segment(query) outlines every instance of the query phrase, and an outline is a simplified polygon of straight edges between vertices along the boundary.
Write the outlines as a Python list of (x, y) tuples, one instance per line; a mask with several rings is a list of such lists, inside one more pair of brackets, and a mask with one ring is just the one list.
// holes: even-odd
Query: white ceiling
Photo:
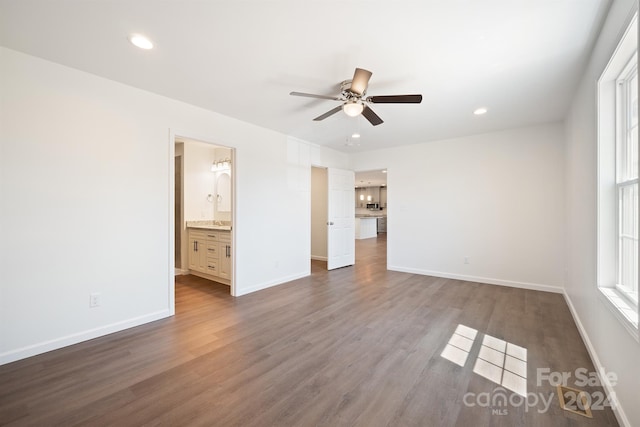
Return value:
[[(442, 139), (563, 119), (595, 35), (611, 0), (437, 0), (404, 1), (240, 0), (232, 1), (156, 0), (0, 0), (0, 44), (8, 47), (202, 107), (296, 137), (349, 152)], [(338, 96), (338, 83), (351, 78), (356, 66), (373, 71), (367, 95), (405, 94), (420, 93), (425, 97), (421, 105), (375, 105), (374, 110), (386, 122), (374, 128), (363, 118), (349, 118), (340, 112), (319, 123), (311, 120), (339, 104), (335, 102), (289, 96), (290, 90)], [(150, 36), (156, 47), (150, 51), (141, 51), (128, 43), (127, 36), (135, 31)], [(347, 139), (357, 129), (362, 135), (359, 146), (346, 146)], [(473, 116), (472, 111), (482, 105), (490, 110), (485, 116)]]

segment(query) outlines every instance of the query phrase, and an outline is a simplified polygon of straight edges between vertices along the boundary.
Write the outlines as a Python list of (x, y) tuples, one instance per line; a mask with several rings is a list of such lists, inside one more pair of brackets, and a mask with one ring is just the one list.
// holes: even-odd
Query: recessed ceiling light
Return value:
[(478, 109), (474, 110), (473, 114), (478, 115), (482, 115), (486, 113), (487, 113), (488, 109), (484, 107), (480, 107), (482, 108), (476, 108)]
[(131, 43), (136, 46), (142, 49), (148, 50), (153, 48), (153, 43), (146, 37), (142, 35), (138, 34), (131, 34), (128, 38)]
[(381, 172), (386, 174), (387, 172), (387, 170), (382, 170)]
[(362, 136), (358, 133), (354, 133), (350, 136), (353, 138), (359, 138)]

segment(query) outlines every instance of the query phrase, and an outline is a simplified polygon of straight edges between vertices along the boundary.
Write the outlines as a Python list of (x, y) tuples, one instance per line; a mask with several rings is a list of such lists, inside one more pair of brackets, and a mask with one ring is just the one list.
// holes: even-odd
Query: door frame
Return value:
[(175, 225), (175, 146), (176, 138), (182, 138), (231, 149), (231, 175), (232, 213), (231, 218), (233, 231), (231, 234), (232, 256), (230, 294), (236, 297), (236, 272), (237, 268), (236, 245), (237, 215), (237, 195), (236, 191), (237, 187), (237, 164), (236, 146), (220, 139), (209, 135), (207, 136), (200, 135), (187, 131), (175, 128), (169, 128), (168, 143), (168, 193), (169, 197), (168, 204), (169, 241), (168, 256), (169, 263), (168, 274), (168, 294), (169, 310), (171, 315), (175, 315)]

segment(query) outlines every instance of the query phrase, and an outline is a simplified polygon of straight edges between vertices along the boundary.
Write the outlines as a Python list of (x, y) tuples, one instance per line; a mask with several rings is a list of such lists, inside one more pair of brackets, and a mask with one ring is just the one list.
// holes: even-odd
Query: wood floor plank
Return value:
[[(537, 382), (537, 368), (570, 373), (579, 368), (594, 369), (562, 295), (390, 271), (386, 271), (386, 239), (383, 234), (376, 238), (357, 241), (357, 265), (328, 272), (324, 262), (311, 261), (312, 276), (237, 298), (229, 296), (228, 287), (193, 276), (176, 277), (176, 316), (0, 367), (0, 425), (128, 426), (149, 425), (232, 426), (543, 426), (618, 425), (610, 408), (594, 412), (594, 420), (587, 420), (560, 409), (553, 385)], [(554, 397), (549, 409), (539, 402), (531, 406), (486, 407), (476, 403), (479, 395), (495, 396), (502, 389), (508, 397), (515, 394), (474, 371), (486, 335), (527, 349), (526, 374), (527, 392)], [(462, 367), (441, 355), (460, 324), (477, 330), (477, 337), (466, 351), (467, 361)], [(602, 392), (600, 387), (584, 387), (589, 393)]]

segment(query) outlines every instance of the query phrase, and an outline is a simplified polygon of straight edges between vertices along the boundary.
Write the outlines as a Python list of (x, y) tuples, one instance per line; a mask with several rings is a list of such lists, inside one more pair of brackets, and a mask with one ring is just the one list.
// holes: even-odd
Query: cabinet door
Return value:
[(232, 254), (230, 242), (220, 242), (220, 254), (219, 269), (218, 273), (219, 277), (226, 279), (231, 279), (231, 254)]
[(196, 250), (196, 239), (192, 238), (189, 238), (189, 242), (188, 263), (188, 268), (191, 270), (198, 270), (199, 261), (198, 256), (198, 254)]
[(379, 203), (380, 199), (380, 188), (378, 187), (371, 187), (372, 202), (375, 203)]
[(365, 189), (363, 188), (357, 188), (355, 192), (356, 203), (355, 206), (357, 208), (361, 208), (365, 207), (366, 199)]
[(200, 272), (206, 272), (206, 246), (203, 241), (193, 237), (189, 239), (189, 252), (188, 261), (189, 269)]

